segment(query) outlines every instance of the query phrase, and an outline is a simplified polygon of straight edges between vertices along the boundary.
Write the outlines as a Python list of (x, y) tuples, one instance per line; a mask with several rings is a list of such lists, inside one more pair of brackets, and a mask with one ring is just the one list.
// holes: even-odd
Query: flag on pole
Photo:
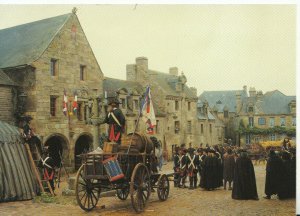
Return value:
[(66, 93), (66, 90), (64, 89), (63, 105), (63, 112), (65, 116), (67, 115), (68, 111), (67, 105), (68, 101)]
[(152, 101), (151, 94), (150, 86), (148, 86), (146, 90), (145, 97), (144, 101), (142, 105), (142, 109), (141, 111), (142, 117), (143, 119), (146, 124), (146, 133), (149, 134), (154, 134), (154, 127), (156, 124), (156, 119)]
[(77, 97), (77, 93), (75, 93), (73, 104), (73, 113), (76, 114), (78, 109)]

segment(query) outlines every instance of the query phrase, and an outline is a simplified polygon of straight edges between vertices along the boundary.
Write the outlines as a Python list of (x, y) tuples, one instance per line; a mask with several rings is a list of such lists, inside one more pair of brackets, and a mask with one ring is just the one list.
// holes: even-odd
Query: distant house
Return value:
[[(255, 132), (250, 130), (246, 130), (243, 134), (240, 135), (240, 139), (241, 145), (246, 144), (254, 143), (258, 143), (264, 141), (270, 141), (283, 140), (287, 135), (291, 138), (295, 138), (296, 118), (296, 96), (287, 96), (282, 93), (278, 90), (271, 91), (264, 94), (260, 91), (256, 91), (255, 88), (250, 88), (249, 95), (245, 100), (237, 100), (238, 107), (240, 108), (237, 112), (237, 122), (239, 127), (250, 128), (257, 128), (262, 129)], [(242, 132), (244, 128), (240, 128)]]
[(206, 100), (213, 113), (217, 114), (220, 119), (225, 123), (225, 139), (232, 139), (234, 144), (241, 145), (257, 143), (264, 141), (269, 141), (281, 140), (287, 136), (293, 138), (297, 135), (295, 134), (296, 120), (296, 96), (287, 96), (277, 90), (271, 91), (264, 94), (260, 91), (256, 91), (253, 87), (249, 89), (249, 94), (247, 91), (247, 87), (245, 85), (243, 90), (223, 91), (204, 91), (199, 97), (199, 101)]
[[(24, 104), (24, 115), (29, 115), (33, 117), (31, 125), (35, 130), (44, 145), (48, 145), (52, 155), (56, 161), (60, 160), (59, 151), (62, 155), (66, 165), (74, 168), (75, 161), (79, 167), (81, 161), (75, 156), (86, 150), (98, 146), (99, 128), (98, 124), (101, 116), (101, 103), (103, 74), (76, 15), (75, 12), (0, 30), (0, 67), (6, 76), (0, 71), (0, 76), (5, 78), (0, 80), (0, 120), (12, 122), (13, 107), (11, 101), (22, 96)], [(64, 89), (68, 98), (68, 109), (69, 117), (63, 114), (63, 101)], [(78, 109), (76, 114), (72, 113), (75, 93), (78, 97)], [(19, 86), (17, 95), (13, 95), (9, 90), (15, 83)], [(8, 100), (2, 100), (3, 95)], [(6, 110), (12, 110), (9, 115)]]

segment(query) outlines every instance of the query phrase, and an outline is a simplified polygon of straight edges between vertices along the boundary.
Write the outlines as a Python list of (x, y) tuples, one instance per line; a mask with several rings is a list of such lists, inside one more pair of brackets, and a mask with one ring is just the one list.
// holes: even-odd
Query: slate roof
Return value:
[(245, 103), (243, 103), (243, 109), (242, 107), (243, 112), (247, 113), (247, 107), (250, 102), (252, 102), (254, 106), (254, 112), (257, 114), (263, 113), (264, 114), (288, 114), (291, 112), (289, 107), (289, 103), (293, 100), (296, 100), (296, 96), (287, 96), (278, 90), (274, 90), (274, 91), (267, 92), (262, 96), (261, 100), (257, 100), (257, 98), (254, 100), (248, 97)]
[(17, 84), (13, 81), (0, 69), (0, 85), (16, 86)]
[[(216, 119), (214, 115), (209, 111), (211, 110), (208, 110), (207, 116), (198, 109), (197, 110), (197, 116), (199, 120), (206, 120), (206, 119), (210, 120), (214, 120)], [(203, 106), (204, 105), (203, 101), (199, 100), (198, 100), (197, 104), (197, 108), (199, 108)]]
[(0, 68), (5, 68), (19, 66), (29, 64), (38, 59), (41, 55), (46, 49), (49, 45), (55, 36), (60, 30), (72, 14), (72, 13), (67, 14), (54, 17), (33, 22), (12, 27), (0, 30)]
[(222, 112), (227, 108), (229, 112), (236, 112), (236, 93), (239, 92), (241, 93), (241, 98), (243, 102), (247, 96), (247, 92), (242, 90), (231, 90), (229, 91), (205, 91), (199, 96), (199, 100), (204, 101), (206, 100), (208, 102), (209, 106), (211, 109), (215, 109), (215, 108), (219, 111), (217, 112)]
[[(173, 75), (166, 73), (156, 71), (152, 70), (148, 70), (148, 71), (151, 75), (151, 76), (158, 85), (164, 89), (168, 96), (169, 95), (176, 96), (180, 96), (180, 93), (176, 91), (176, 84), (178, 81), (178, 76)], [(197, 94), (196, 96), (191, 89), (185, 84), (184, 87), (184, 92), (188, 98), (197, 98)]]

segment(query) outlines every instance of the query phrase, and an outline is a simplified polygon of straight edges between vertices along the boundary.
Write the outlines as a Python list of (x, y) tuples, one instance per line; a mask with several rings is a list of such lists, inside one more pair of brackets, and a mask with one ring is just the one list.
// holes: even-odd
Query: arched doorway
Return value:
[(45, 145), (46, 146), (48, 146), (49, 156), (52, 157), (55, 163), (55, 166), (59, 167), (62, 160), (68, 157), (67, 156), (68, 150), (67, 152), (68, 147), (67, 140), (61, 135), (53, 135), (46, 140)]
[(87, 134), (82, 134), (84, 135), (80, 135), (75, 143), (74, 162), (75, 160), (75, 170), (78, 170), (80, 168), (81, 164), (81, 158), (79, 156), (80, 154), (85, 153), (92, 149), (92, 146), (93, 140), (92, 136)]

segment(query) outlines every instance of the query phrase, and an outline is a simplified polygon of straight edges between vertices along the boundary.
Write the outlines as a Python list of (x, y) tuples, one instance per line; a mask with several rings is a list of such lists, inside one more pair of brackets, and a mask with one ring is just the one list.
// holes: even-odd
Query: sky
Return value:
[(225, 90), (240, 90), (245, 84), (248, 88), (253, 87), (264, 92), (277, 89), (287, 95), (296, 95), (296, 6), (292, 5), (34, 5), (0, 5), (0, 29), (72, 12), (72, 7), (77, 6), (77, 15), (100, 66), (105, 76), (122, 79), (126, 79), (126, 64), (135, 63), (135, 57), (144, 56), (148, 58), (149, 68), (167, 73), (170, 67), (178, 67), (180, 72), (184, 72), (187, 78), (189, 86), (197, 87), (198, 95), (204, 91)]

